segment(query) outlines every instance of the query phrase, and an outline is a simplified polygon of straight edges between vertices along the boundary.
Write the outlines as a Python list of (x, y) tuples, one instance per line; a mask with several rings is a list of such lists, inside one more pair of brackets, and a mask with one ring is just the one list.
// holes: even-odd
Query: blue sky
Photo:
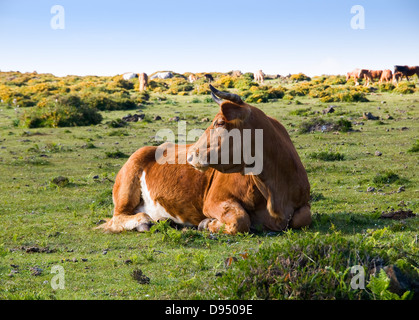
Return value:
[[(382, 0), (295, 0), (291, 1), (245, 0), (218, 0), (204, 1), (194, 0), (112, 1), (66, 0), (42, 1), (0, 0), (0, 71), (12, 70), (26, 72), (52, 73), (59, 76), (70, 74), (81, 75), (113, 75), (131, 71), (151, 73), (158, 70), (171, 70), (177, 72), (200, 72), (240, 70), (244, 72), (253, 72), (260, 69), (269, 74), (283, 74), (303, 72), (311, 76), (323, 74), (342, 74), (357, 67), (373, 69), (393, 68), (395, 64), (419, 65), (419, 0), (386, 1)], [(65, 12), (65, 30), (53, 30), (49, 23), (54, 15), (50, 12), (52, 5), (63, 5)], [(362, 5), (365, 10), (365, 30), (352, 30), (350, 23), (353, 16), (350, 11), (353, 5)]]

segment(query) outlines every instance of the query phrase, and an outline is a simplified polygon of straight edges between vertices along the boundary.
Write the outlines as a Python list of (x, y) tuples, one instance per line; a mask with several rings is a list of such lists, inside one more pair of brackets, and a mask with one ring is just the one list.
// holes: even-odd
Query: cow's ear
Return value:
[(229, 101), (224, 101), (221, 105), (221, 111), (227, 121), (240, 120), (245, 120), (249, 114), (250, 112), (249, 108), (247, 106), (243, 106), (233, 103)]

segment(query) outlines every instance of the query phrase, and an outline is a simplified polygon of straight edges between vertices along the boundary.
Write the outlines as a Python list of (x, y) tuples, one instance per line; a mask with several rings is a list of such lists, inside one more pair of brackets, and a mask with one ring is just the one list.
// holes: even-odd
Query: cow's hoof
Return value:
[(199, 231), (208, 230), (208, 224), (212, 221), (216, 219), (208, 218), (203, 220), (199, 223), (198, 228)]
[(149, 231), (152, 225), (151, 223), (143, 223), (139, 224), (136, 228), (138, 232), (145, 232)]

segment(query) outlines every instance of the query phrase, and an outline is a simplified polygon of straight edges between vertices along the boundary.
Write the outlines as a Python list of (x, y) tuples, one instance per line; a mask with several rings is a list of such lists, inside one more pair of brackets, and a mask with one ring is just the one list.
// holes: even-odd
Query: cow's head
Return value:
[(256, 132), (261, 134), (259, 135), (255, 134), (254, 113), (259, 110), (244, 103), (238, 95), (219, 91), (210, 85), (211, 92), (213, 100), (220, 106), (220, 110), (215, 117), (210, 125), (196, 143), (189, 148), (187, 159), (189, 164), (199, 170), (204, 171), (210, 167), (225, 173), (231, 173), (236, 172), (249, 173), (253, 169), (257, 168), (253, 173), (258, 174), (261, 170), (261, 162), (256, 163), (255, 157), (253, 157), (253, 163), (249, 160), (255, 152), (260, 155), (263, 153), (259, 148), (263, 148), (263, 137), (260, 139), (262, 132)]

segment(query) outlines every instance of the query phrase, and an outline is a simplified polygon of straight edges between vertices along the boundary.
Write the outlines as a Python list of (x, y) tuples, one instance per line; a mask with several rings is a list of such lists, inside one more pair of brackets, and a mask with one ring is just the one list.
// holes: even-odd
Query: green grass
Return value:
[[(308, 173), (312, 191), (313, 224), (308, 229), (273, 233), (256, 233), (231, 236), (198, 231), (193, 229), (176, 229), (163, 221), (146, 233), (126, 232), (119, 234), (106, 234), (94, 229), (100, 221), (112, 217), (112, 187), (116, 175), (128, 156), (142, 146), (153, 145), (155, 133), (163, 127), (177, 132), (178, 124), (168, 119), (178, 116), (187, 121), (187, 130), (194, 128), (205, 129), (209, 123), (199, 121), (205, 117), (213, 119), (219, 108), (204, 95), (167, 95), (163, 93), (151, 93), (149, 102), (140, 106), (149, 121), (132, 123), (122, 129), (115, 129), (105, 123), (116, 123), (129, 112), (122, 110), (100, 111), (103, 119), (100, 124), (84, 127), (27, 129), (12, 125), (18, 114), (6, 104), (0, 104), (0, 212), (2, 223), (0, 238), (0, 299), (302, 299), (381, 299), (412, 298), (412, 293), (394, 295), (386, 277), (378, 272), (372, 276), (373, 267), (397, 267), (410, 279), (418, 278), (419, 254), (417, 242), (419, 219), (393, 220), (380, 218), (381, 212), (401, 208), (419, 213), (419, 183), (417, 154), (414, 150), (418, 140), (419, 92), (406, 95), (390, 92), (367, 94), (368, 102), (334, 102), (337, 113), (319, 115), (329, 105), (307, 95), (298, 97), (299, 105), (280, 99), (255, 105), (282, 123), (287, 129)], [(324, 123), (341, 123), (343, 129), (349, 126), (343, 119), (351, 123), (351, 130), (314, 131), (304, 134), (298, 129), (313, 119), (323, 119)], [(350, 285), (353, 265), (361, 265), (365, 270), (365, 289), (352, 289)], [(52, 266), (64, 267), (65, 289), (52, 289)], [(363, 112), (371, 112), (385, 121), (378, 127), (375, 122), (361, 119)], [(51, 182), (60, 175), (69, 181), (61, 187)], [(324, 153), (328, 159), (344, 161), (329, 161), (312, 157)], [(380, 192), (365, 192), (370, 185), (380, 188)], [(35, 266), (43, 271), (38, 275), (33, 275)], [(404, 192), (396, 192), (401, 184), (405, 185)], [(163, 120), (152, 121), (158, 114)], [(373, 156), (378, 149), (383, 156)], [(275, 79), (267, 83), (277, 84)], [(290, 88), (295, 84), (283, 84)]]

